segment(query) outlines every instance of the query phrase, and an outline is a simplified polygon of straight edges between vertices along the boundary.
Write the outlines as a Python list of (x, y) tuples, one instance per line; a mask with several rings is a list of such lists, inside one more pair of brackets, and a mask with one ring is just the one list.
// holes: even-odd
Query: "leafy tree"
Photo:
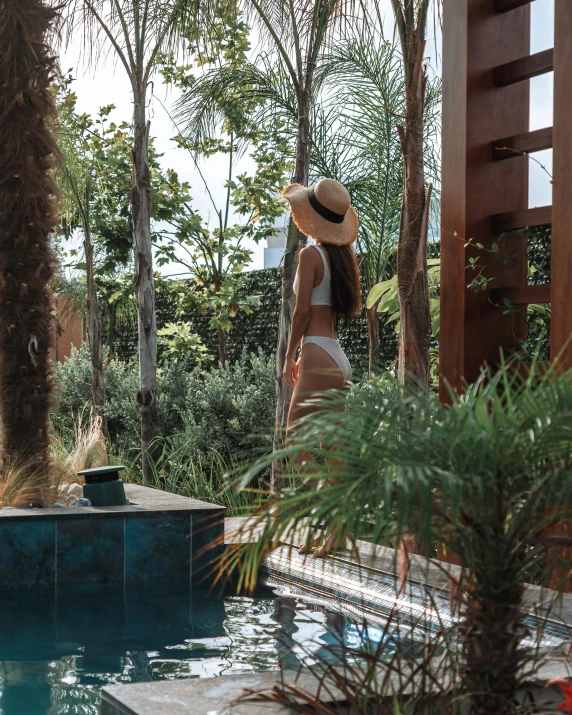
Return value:
[[(63, 227), (68, 236), (78, 227), (83, 232), (84, 262), (87, 288), (86, 295), (86, 305), (88, 320), (88, 334), (91, 364), (91, 392), (93, 405), (101, 421), (103, 435), (107, 435), (107, 422), (104, 411), (105, 401), (102, 324), (95, 279), (94, 248), (92, 237), (92, 218), (93, 214), (92, 201), (95, 186), (95, 196), (99, 197), (100, 172), (97, 163), (97, 152), (86, 150), (86, 146), (94, 146), (93, 138), (85, 136), (89, 129), (89, 121), (86, 116), (80, 119), (75, 117), (75, 96), (64, 89), (64, 93), (59, 102), (58, 111), (60, 122), (60, 132), (59, 143), (63, 155), (64, 163), (61, 181), (63, 192)], [(100, 138), (94, 132), (93, 137)]]
[(134, 107), (132, 156), (133, 166), (130, 196), (133, 229), (134, 271), (138, 308), (140, 378), (138, 396), (141, 418), (142, 465), (144, 478), (147, 483), (153, 483), (153, 467), (154, 441), (158, 434), (156, 382), (157, 360), (157, 333), (153, 269), (153, 258), (151, 225), (152, 203), (149, 158), (150, 123), (147, 115), (148, 89), (159, 53), (179, 46), (180, 31), (195, 17), (196, 9), (192, 0), (166, 0), (160, 3), (149, 0), (71, 0), (68, 17), (70, 32), (76, 31), (78, 22), (83, 24), (86, 52), (94, 54), (97, 43), (108, 46), (124, 69), (130, 82)]
[[(76, 95), (70, 91), (71, 78), (67, 78), (58, 95), (60, 143), (65, 159), (65, 169), (61, 181), (64, 199), (62, 221), (65, 236), (71, 238), (81, 231), (85, 255), (78, 257), (75, 248), (63, 254), (68, 258), (67, 267), (86, 273), (87, 301), (78, 301), (88, 314), (91, 355), (93, 368), (91, 380), (100, 386), (101, 392), (92, 391), (94, 405), (103, 416), (103, 338), (99, 305), (108, 328), (107, 339), (111, 358), (114, 353), (114, 330), (117, 323), (127, 319), (132, 322), (137, 313), (133, 282), (125, 272), (132, 263), (132, 217), (129, 196), (133, 134), (132, 128), (126, 121), (117, 126), (111, 119), (114, 105), (103, 106), (95, 118), (87, 114), (77, 114)], [(180, 182), (175, 172), (162, 168), (151, 137), (149, 143), (149, 162), (152, 191), (152, 237), (154, 246), (160, 248), (165, 235), (165, 226), (177, 225), (184, 239), (186, 226), (193, 224), (194, 214), (188, 207), (189, 185)], [(61, 288), (68, 295), (77, 295), (75, 288), (68, 283)]]
[[(158, 264), (179, 264), (193, 281), (194, 290), (189, 293), (186, 280), (175, 283), (173, 291), (177, 294), (181, 317), (191, 311), (209, 315), (212, 327), (217, 331), (220, 363), (227, 361), (227, 335), (237, 311), (251, 312), (257, 300), (245, 293), (241, 273), (251, 260), (251, 251), (244, 246), (245, 238), (259, 242), (276, 233), (276, 221), (284, 212), (285, 204), (279, 196), (289, 166), (288, 145), (285, 140), (283, 123), (278, 119), (261, 126), (252, 120), (253, 111), (260, 101), (252, 98), (245, 102), (241, 95), (227, 91), (211, 98), (211, 110), (215, 119), (209, 129), (194, 136), (179, 134), (174, 138), (181, 148), (188, 151), (201, 177), (216, 217), (216, 226), (211, 229), (191, 207), (189, 195), (182, 200), (186, 210), (173, 218), (168, 229), (162, 235), (163, 243), (158, 250)], [(201, 67), (199, 77), (208, 75), (213, 67), (227, 66), (237, 70), (247, 64), (248, 36), (249, 30), (238, 13), (230, 13), (231, 4), (223, 3), (208, 30), (208, 36), (203, 39), (202, 51), (196, 53), (195, 64)], [(226, 194), (223, 206), (218, 206), (200, 168), (200, 162), (216, 155), (227, 157), (228, 169), (225, 184)], [(184, 92), (190, 86), (190, 94), (202, 97), (201, 80), (196, 77), (194, 65), (178, 66), (174, 57), (164, 58), (162, 76)], [(248, 149), (256, 167), (253, 174), (243, 173), (236, 175), (237, 160)], [(189, 325), (178, 328), (190, 336), (190, 348), (196, 336), (189, 335)], [(188, 39), (190, 52), (196, 39), (192, 36)]]
[(2, 457), (5, 478), (10, 469), (18, 470), (21, 479), (33, 489), (38, 486), (37, 501), (41, 501), (41, 487), (46, 485), (49, 473), (49, 432), (48, 413), (52, 392), (51, 363), (53, 298), (50, 285), (56, 261), (49, 238), (56, 231), (58, 188), (52, 173), (60, 154), (52, 130), (56, 117), (55, 103), (50, 87), (56, 71), (56, 59), (46, 41), (57, 19), (57, 11), (42, 0), (5, 0), (2, 5), (2, 19), (0, 23), (0, 134), (2, 141), (0, 165), (0, 417), (2, 428)]
[[(288, 163), (276, 142), (275, 132), (266, 131), (273, 135), (264, 141), (258, 140), (252, 155), (256, 163), (256, 170), (253, 175), (243, 174), (234, 177), (236, 146), (232, 133), (228, 141), (219, 140), (213, 147), (211, 140), (192, 144), (178, 136), (181, 145), (192, 149), (194, 157), (211, 156), (216, 153), (227, 155), (229, 168), (226, 184), (226, 199), (223, 209), (213, 204), (218, 219), (216, 228), (209, 229), (190, 206), (190, 200), (185, 202), (186, 212), (172, 219), (170, 228), (162, 233), (163, 243), (157, 248), (158, 264), (180, 265), (183, 269), (186, 277), (174, 282), (170, 289), (177, 297), (178, 310), (181, 316), (194, 312), (210, 315), (210, 325), (217, 331), (220, 363), (227, 361), (227, 335), (237, 311), (251, 312), (258, 300), (245, 292), (242, 271), (250, 263), (252, 252), (243, 243), (247, 238), (258, 242), (275, 233), (276, 220), (283, 213), (284, 205), (277, 192), (283, 183)], [(237, 215), (237, 220), (231, 223), (231, 207)], [(188, 291), (188, 277), (192, 279), (194, 290)]]

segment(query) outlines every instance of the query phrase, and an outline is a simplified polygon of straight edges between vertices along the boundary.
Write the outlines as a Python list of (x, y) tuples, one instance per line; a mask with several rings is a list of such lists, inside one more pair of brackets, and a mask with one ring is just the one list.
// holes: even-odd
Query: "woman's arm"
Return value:
[(290, 387), (294, 387), (294, 383), (297, 378), (297, 366), (294, 360), (295, 353), (303, 338), (310, 319), (311, 298), (315, 277), (317, 263), (314, 259), (317, 252), (310, 247), (306, 247), (300, 251), (297, 271), (298, 281), (295, 310), (293, 315), (289, 342), (283, 374), (286, 382)]

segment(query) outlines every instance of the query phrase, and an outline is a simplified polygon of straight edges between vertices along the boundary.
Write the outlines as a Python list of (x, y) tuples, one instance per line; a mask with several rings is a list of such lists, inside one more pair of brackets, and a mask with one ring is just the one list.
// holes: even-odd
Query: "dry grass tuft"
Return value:
[(73, 451), (69, 451), (61, 439), (53, 438), (51, 446), (49, 474), (47, 480), (45, 473), (31, 468), (31, 463), (23, 462), (5, 467), (0, 474), (0, 507), (12, 506), (16, 507), (29, 504), (40, 506), (48, 506), (59, 500), (61, 487), (79, 481), (77, 473), (82, 470), (108, 464), (108, 457), (105, 441), (101, 429), (101, 418), (92, 413), (87, 423), (80, 417), (77, 422)]
[(82, 416), (77, 420), (75, 433), (74, 448), (70, 453), (61, 440), (54, 440), (52, 444), (52, 459), (54, 475), (60, 485), (79, 481), (78, 472), (87, 469), (108, 465), (108, 455), (105, 440), (101, 428), (102, 422), (101, 418), (91, 411), (89, 420), (86, 425)]

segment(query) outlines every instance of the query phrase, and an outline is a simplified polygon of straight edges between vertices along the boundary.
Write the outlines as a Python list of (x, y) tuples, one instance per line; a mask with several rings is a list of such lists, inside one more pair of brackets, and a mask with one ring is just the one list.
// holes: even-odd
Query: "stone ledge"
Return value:
[(222, 548), (225, 509), (219, 506), (137, 485), (126, 485), (126, 493), (131, 505), (116, 507), (59, 508), (8, 510), (0, 511), (0, 595), (23, 589), (64, 588), (70, 584), (130, 585), (191, 585), (192, 581), (200, 583), (208, 577), (210, 566), (219, 555)]
[[(331, 677), (321, 677), (307, 669), (299, 671), (272, 672), (260, 674), (248, 674), (226, 675), (214, 678), (154, 682), (109, 686), (103, 688), (100, 715), (293, 715), (297, 710), (276, 702), (235, 702), (247, 691), (270, 690), (279, 683), (294, 684), (311, 696), (319, 696), (322, 703), (328, 706), (332, 712), (349, 713), (346, 698)], [(530, 681), (522, 686), (518, 693), (518, 699), (529, 704), (531, 699), (546, 712), (562, 703), (562, 694), (557, 687), (549, 683), (550, 678), (570, 678), (570, 666), (559, 661), (548, 661)], [(377, 678), (380, 693), (387, 692), (388, 703), (392, 701), (391, 693), (412, 694), (422, 689), (422, 676), (411, 673), (400, 674), (396, 672), (389, 673), (382, 667)], [(419, 664), (413, 661), (412, 668), (418, 673)]]
[(115, 515), (129, 517), (145, 514), (161, 513), (170, 514), (185, 512), (190, 514), (223, 512), (227, 509), (220, 505), (213, 504), (159, 490), (155, 488), (125, 483), (126, 498), (132, 503), (128, 505), (104, 507), (39, 508), (21, 509), (0, 509), (0, 522), (7, 520), (48, 520), (74, 518), (83, 515), (93, 518), (109, 517)]
[[(295, 710), (279, 703), (263, 702), (247, 702), (230, 705), (244, 693), (244, 689), (257, 690), (264, 688), (271, 688), (280, 681), (280, 675), (277, 671), (268, 673), (228, 675), (215, 678), (169, 681), (161, 681), (103, 687), (102, 692), (101, 715), (256, 715), (294, 715)], [(309, 673), (292, 671), (284, 673), (284, 680), (290, 683), (295, 683), (309, 692), (317, 693), (319, 685), (319, 678)], [(334, 697), (342, 699), (342, 693), (329, 686), (325, 702), (334, 703)]]

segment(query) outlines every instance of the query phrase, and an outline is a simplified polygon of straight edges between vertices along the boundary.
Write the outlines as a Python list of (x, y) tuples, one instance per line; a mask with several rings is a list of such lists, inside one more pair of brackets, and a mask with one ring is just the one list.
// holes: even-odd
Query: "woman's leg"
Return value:
[[(345, 382), (338, 366), (328, 353), (319, 346), (310, 343), (304, 346), (301, 355), (299, 377), (295, 387), (288, 416), (287, 439), (291, 439), (295, 433), (297, 421), (307, 415), (321, 410), (318, 404), (304, 404), (309, 400), (318, 397), (320, 393), (334, 389), (339, 390), (344, 388)], [(309, 451), (298, 454), (294, 462), (297, 472), (302, 476), (316, 466), (316, 461)], [(319, 534), (312, 542), (311, 547), (315, 547), (317, 555), (322, 556), (333, 547), (330, 542), (318, 547), (321, 538)], [(300, 553), (307, 553), (308, 547), (304, 543), (300, 548)], [(331, 542), (331, 538), (326, 541)]]

